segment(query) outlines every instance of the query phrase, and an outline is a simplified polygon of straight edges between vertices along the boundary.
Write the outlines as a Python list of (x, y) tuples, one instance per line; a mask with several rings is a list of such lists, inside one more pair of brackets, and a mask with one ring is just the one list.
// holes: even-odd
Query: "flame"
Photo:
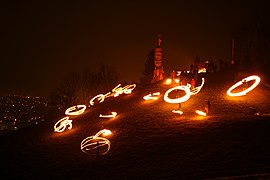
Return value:
[(202, 116), (206, 116), (207, 114), (205, 112), (198, 110), (195, 111), (195, 112), (200, 115)]
[(167, 83), (167, 85), (172, 83), (172, 79), (168, 78), (165, 82), (166, 85)]
[(175, 79), (175, 83), (179, 83), (181, 81), (179, 79)]
[(67, 125), (69, 130), (72, 129), (72, 120), (69, 120), (69, 117), (65, 117), (61, 119), (54, 125), (54, 131), (57, 132), (63, 132), (67, 127)]
[[(235, 84), (227, 90), (227, 95), (230, 96), (241, 96), (245, 95), (252, 90), (258, 85), (260, 81), (260, 77), (256, 76), (257, 75), (254, 75), (250, 76), (246, 78), (243, 79)], [(242, 82), (245, 81), (247, 82), (252, 80), (256, 80), (255, 81), (253, 84), (253, 85), (246, 89), (237, 93), (232, 93), (231, 91), (233, 90), (239, 86), (240, 86), (244, 83)]]
[[(77, 106), (73, 106), (67, 109), (65, 112), (66, 115), (79, 115), (83, 113), (84, 113), (84, 112), (86, 108), (86, 106), (84, 105), (75, 105)], [(75, 110), (77, 111), (74, 111)]]
[(93, 155), (93, 150), (99, 150), (98, 153), (102, 155), (103, 155), (107, 154), (110, 149), (110, 144), (111, 144), (109, 140), (105, 138), (99, 136), (102, 136), (100, 135), (107, 136), (112, 134), (112, 132), (110, 130), (104, 129), (100, 131), (95, 135), (94, 136), (90, 136), (84, 139), (81, 143), (81, 149), (84, 153), (91, 154), (91, 151)]
[(198, 73), (206, 73), (206, 68), (202, 68), (198, 70)]
[(117, 114), (116, 112), (112, 112), (111, 115), (104, 115), (100, 114), (99, 117), (108, 118), (115, 118)]
[(160, 94), (160, 92), (158, 92), (151, 94), (151, 93), (143, 97), (144, 100), (156, 100), (159, 98), (157, 96), (161, 95)]

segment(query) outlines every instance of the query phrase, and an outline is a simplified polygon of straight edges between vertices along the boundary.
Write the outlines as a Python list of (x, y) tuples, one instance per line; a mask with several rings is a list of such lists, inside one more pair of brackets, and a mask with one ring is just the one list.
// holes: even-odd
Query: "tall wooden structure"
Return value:
[(162, 62), (162, 52), (161, 43), (162, 39), (160, 34), (158, 37), (158, 41), (157, 46), (154, 50), (154, 60), (155, 68), (153, 74), (153, 78), (151, 82), (152, 83), (159, 82), (157, 81), (163, 80), (164, 76), (164, 72)]

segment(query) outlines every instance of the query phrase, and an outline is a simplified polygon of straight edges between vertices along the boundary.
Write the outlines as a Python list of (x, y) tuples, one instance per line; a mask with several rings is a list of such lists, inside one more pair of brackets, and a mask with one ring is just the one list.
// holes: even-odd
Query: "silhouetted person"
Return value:
[(246, 90), (248, 85), (246, 81), (247, 80), (242, 81), (243, 84), (242, 87), (243, 90)]
[(191, 89), (195, 88), (196, 82), (194, 78), (192, 78), (191, 83)]
[(181, 110), (181, 106), (182, 108), (181, 104), (182, 103), (179, 103), (178, 110)]
[(176, 73), (174, 69), (171, 74), (171, 78), (174, 80), (176, 77)]
[(211, 106), (210, 100), (208, 100), (206, 104), (205, 110), (207, 115), (209, 115), (209, 113)]
[(256, 108), (252, 107), (250, 107), (251, 113), (254, 115), (259, 116), (260, 115)]

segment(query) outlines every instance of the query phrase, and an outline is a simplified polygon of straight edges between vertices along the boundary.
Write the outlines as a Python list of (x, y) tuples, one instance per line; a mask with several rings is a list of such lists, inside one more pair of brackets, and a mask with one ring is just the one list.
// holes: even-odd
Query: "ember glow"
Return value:
[[(170, 84), (174, 81), (170, 78), (168, 78), (167, 80), (166, 78), (165, 84), (169, 85)], [(179, 83), (180, 81), (180, 80), (176, 78), (177, 79), (174, 79), (175, 84), (176, 83)]]
[(160, 92), (158, 92), (151, 94), (151, 93), (143, 97), (144, 100), (157, 100), (159, 95), (160, 95)]
[[(243, 79), (235, 84), (227, 90), (227, 95), (230, 96), (241, 96), (245, 95), (252, 90), (258, 85), (260, 81), (260, 77), (256, 76), (257, 75), (254, 75), (250, 76), (246, 78)], [(251, 80), (255, 80), (255, 81), (251, 86), (244, 90), (237, 93), (232, 93), (233, 90), (238, 87), (244, 84), (243, 83), (245, 80), (246, 82), (246, 83), (250, 81), (253, 81)]]
[(84, 112), (86, 108), (86, 106), (84, 105), (75, 105), (77, 106), (73, 106), (67, 109), (65, 112), (66, 115), (79, 115), (83, 113), (84, 113)]
[(110, 115), (106, 115), (100, 114), (99, 117), (106, 118), (115, 118), (117, 114), (116, 112), (112, 112)]
[(167, 80), (166, 78), (165, 84), (169, 85), (170, 84), (172, 83), (172, 79), (168, 78)]
[(179, 110), (172, 110), (173, 113), (177, 113), (181, 115), (183, 114), (183, 111)]
[(97, 154), (103, 155), (107, 154), (110, 149), (110, 141), (107, 139), (99, 136), (107, 136), (112, 134), (112, 132), (110, 130), (104, 129), (100, 131), (95, 135), (94, 136), (90, 136), (84, 139), (81, 143), (81, 149), (83, 152), (91, 155), (95, 154), (99, 153)]
[(69, 130), (72, 129), (72, 120), (69, 120), (69, 117), (65, 117), (61, 119), (54, 125), (54, 131), (57, 132), (63, 132), (67, 127)]
[(198, 73), (206, 73), (206, 69), (204, 68), (202, 68), (198, 70)]
[(207, 114), (205, 112), (198, 110), (195, 111), (195, 112), (200, 115), (202, 116), (206, 116)]
[[(181, 103), (187, 101), (190, 97), (191, 95), (190, 90), (188, 86), (177, 86), (175, 87), (174, 87), (170, 89), (167, 91), (166, 92), (164, 95), (164, 101), (168, 102), (169, 103)], [(182, 97), (174, 99), (172, 99), (168, 97), (169, 93), (172, 93), (170, 92), (174, 91), (177, 90), (182, 90), (186, 92), (186, 93), (187, 94)]]

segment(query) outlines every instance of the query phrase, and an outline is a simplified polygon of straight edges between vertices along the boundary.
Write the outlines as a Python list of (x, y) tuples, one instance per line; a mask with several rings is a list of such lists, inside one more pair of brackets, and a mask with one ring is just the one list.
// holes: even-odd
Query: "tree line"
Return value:
[(118, 83), (120, 78), (120, 74), (116, 70), (114, 67), (108, 64), (101, 63), (97, 71), (93, 71), (88, 68), (84, 70), (80, 71), (69, 72), (64, 78), (60, 84), (50, 94), (50, 105), (55, 107), (59, 110), (62, 110), (74, 105), (81, 104), (87, 104), (92, 97), (96, 95), (101, 93), (105, 93), (109, 91)]

